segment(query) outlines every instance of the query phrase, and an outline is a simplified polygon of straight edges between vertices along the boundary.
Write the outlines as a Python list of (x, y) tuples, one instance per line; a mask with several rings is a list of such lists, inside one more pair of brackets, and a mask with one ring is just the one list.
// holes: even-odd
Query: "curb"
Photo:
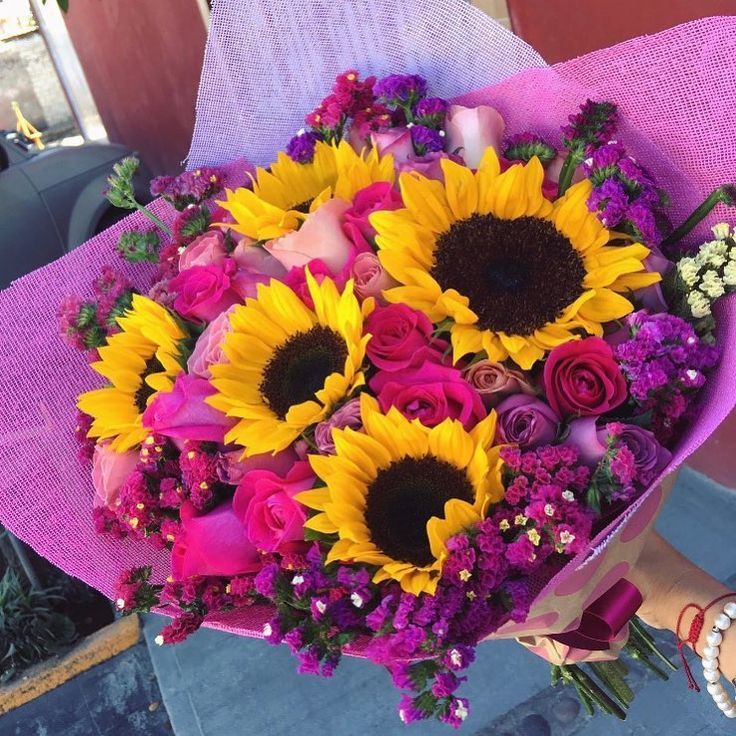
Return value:
[(32, 700), (61, 685), (81, 673), (135, 645), (140, 640), (140, 623), (137, 613), (119, 619), (83, 639), (70, 651), (61, 657), (48, 660), (25, 670), (19, 679), (0, 687), (0, 716)]

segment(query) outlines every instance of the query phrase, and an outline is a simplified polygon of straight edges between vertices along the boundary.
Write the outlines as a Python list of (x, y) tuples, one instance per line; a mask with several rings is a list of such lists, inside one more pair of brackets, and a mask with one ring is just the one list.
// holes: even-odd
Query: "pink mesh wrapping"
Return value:
[[(292, 134), (338, 72), (354, 66), (364, 73), (419, 72), (430, 78), (434, 93), (449, 96), (495, 84), (461, 98), (468, 103), (486, 102), (499, 106), (512, 132), (531, 127), (553, 135), (561, 122), (586, 97), (614, 99), (625, 113), (620, 136), (667, 188), (673, 199), (672, 217), (678, 222), (708, 190), (732, 177), (736, 168), (736, 127), (732, 123), (732, 82), (736, 68), (736, 17), (705, 19), (548, 68), (531, 48), (462, 0), (341, 0), (304, 0), (296, 6), (288, 0), (219, 0), (215, 7), (198, 102), (196, 127), (190, 155), (190, 165), (225, 162), (242, 156), (259, 163), (267, 162)], [(75, 396), (98, 384), (81, 356), (60, 342), (55, 315), (62, 298), (70, 292), (84, 293), (102, 265), (116, 260), (111, 251), (120, 231), (142, 220), (136, 214), (60, 260), (20, 280), (0, 294), (0, 521), (46, 558), (110, 596), (122, 569), (152, 563), (158, 580), (168, 574), (168, 557), (139, 543), (109, 541), (95, 534), (91, 518), (92, 490), (89, 469), (78, 464), (73, 434)], [(653, 488), (626, 516), (599, 535), (592, 550), (572, 561), (540, 594), (535, 610), (561, 590), (570, 589), (565, 606), (580, 610), (591, 587), (623, 570), (613, 552), (642, 534), (642, 514), (651, 512)], [(729, 299), (718, 310), (720, 343), (725, 349), (723, 360), (702, 394), (700, 415), (680, 443), (668, 472), (681, 464), (716, 428), (736, 402), (736, 299)], [(263, 607), (213, 618), (210, 625), (243, 635), (258, 636), (270, 613)], [(141, 287), (148, 285), (146, 267), (127, 269)], [(557, 627), (546, 613), (536, 626), (541, 633)], [(156, 202), (155, 209), (163, 218), (172, 215), (166, 205)], [(575, 595), (576, 584), (590, 583), (584, 591)]]

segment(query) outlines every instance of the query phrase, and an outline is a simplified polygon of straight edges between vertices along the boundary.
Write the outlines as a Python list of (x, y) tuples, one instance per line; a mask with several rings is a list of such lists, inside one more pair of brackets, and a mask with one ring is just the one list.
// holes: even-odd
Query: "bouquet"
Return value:
[[(736, 246), (732, 221), (719, 221), (705, 238), (702, 223), (717, 205), (733, 205), (736, 187), (719, 182), (697, 207), (659, 157), (642, 157), (642, 138), (621, 113), (625, 95), (579, 97), (566, 116), (511, 107), (519, 88), (534, 96), (521, 78), (458, 99), (437, 93), (434, 78), (411, 72), (365, 75), (357, 65), (339, 73), (319, 104), (302, 110), (304, 126), (283, 141), (265, 166), (203, 161), (181, 175), (153, 180), (154, 206), (137, 204), (131, 184), (138, 163), (130, 158), (117, 166), (107, 193), (112, 204), (140, 211), (98, 241), (85, 263), (92, 291), (67, 296), (57, 307), (62, 339), (91, 365), (73, 417), (83, 477), (91, 478), (85, 539), (93, 522), (106, 558), (65, 559), (68, 529), (41, 551), (104, 589), (124, 612), (156, 610), (172, 616), (158, 643), (176, 643), (204, 624), (287, 644), (299, 659), (299, 671), (330, 676), (343, 653), (358, 654), (386, 667), (402, 694), (398, 712), (405, 722), (434, 717), (458, 727), (469, 714), (469, 702), (457, 692), (478, 642), (512, 636), (552, 663), (556, 678), (575, 685), (584, 703), (623, 717), (630, 702), (619, 669), (599, 666), (627, 649), (645, 662), (659, 654), (647, 632), (632, 619), (642, 597), (625, 577), (664, 498), (659, 483), (734, 405), (728, 337), (734, 320), (715, 303), (736, 288)], [(73, 460), (57, 455), (59, 481)], [(207, 53), (215, 53), (220, 9)], [(591, 661), (597, 681), (575, 663)], [(56, 497), (53, 516), (68, 503)]]

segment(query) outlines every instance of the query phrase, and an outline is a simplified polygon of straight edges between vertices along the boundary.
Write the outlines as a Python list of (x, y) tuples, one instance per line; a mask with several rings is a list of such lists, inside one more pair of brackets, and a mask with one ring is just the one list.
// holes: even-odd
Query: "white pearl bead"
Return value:
[(732, 719), (736, 718), (736, 706), (735, 706), (730, 709), (726, 711), (724, 711), (724, 715), (729, 718)]
[(713, 696), (713, 699), (716, 704), (725, 703), (730, 703), (730, 696), (725, 692), (718, 694)]
[(730, 617), (724, 613), (720, 613), (716, 618), (714, 624), (719, 630), (726, 631), (731, 625), (732, 621)]
[(707, 646), (703, 648), (703, 657), (709, 659), (718, 658), (720, 651), (718, 647)]
[(717, 706), (720, 710), (725, 711), (730, 710), (732, 706), (730, 700), (723, 703), (716, 703)]
[(704, 670), (713, 670), (718, 669), (719, 663), (717, 658), (704, 658), (702, 661), (702, 665)]
[(714, 683), (707, 683), (707, 689), (710, 695), (714, 696), (725, 691), (723, 685), (719, 682)]
[(736, 602), (732, 601), (724, 605), (724, 611), (731, 619), (736, 620)]
[(718, 647), (720, 646), (723, 640), (722, 634), (718, 631), (710, 631), (707, 635), (706, 639), (708, 644), (711, 646)]
[(709, 682), (714, 683), (719, 681), (721, 677), (720, 671), (716, 669), (717, 670), (704, 670), (704, 678)]

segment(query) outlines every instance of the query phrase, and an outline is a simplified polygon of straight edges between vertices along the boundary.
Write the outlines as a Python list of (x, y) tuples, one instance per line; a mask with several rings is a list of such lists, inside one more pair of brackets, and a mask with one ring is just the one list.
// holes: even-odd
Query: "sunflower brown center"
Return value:
[(426, 530), (427, 521), (434, 516), (443, 518), (445, 502), (455, 497), (472, 503), (474, 495), (473, 489), (464, 472), (448, 463), (433, 457), (425, 457), (420, 459), (404, 458), (379, 471), (377, 476), (368, 489), (365, 513), (365, 520), (375, 545), (393, 559), (410, 563), (420, 567), (432, 564), (433, 558)]
[(145, 380), (147, 376), (153, 373), (161, 372), (163, 367), (155, 355), (146, 361), (145, 367), (141, 375), (141, 382), (134, 396), (134, 402), (137, 409), (140, 414), (144, 413), (147, 407), (148, 399), (157, 391), (147, 384)]
[(313, 198), (299, 203), (293, 206), (291, 209), (304, 214), (309, 214), (311, 205), (313, 201)]
[(342, 372), (348, 354), (345, 343), (338, 333), (324, 326), (318, 325), (307, 331), (296, 333), (276, 349), (272, 357), (265, 367), (259, 389), (265, 401), (280, 419), (284, 419), (290, 408), (295, 405), (314, 398), (315, 393), (323, 388), (325, 380), (333, 372)]
[(582, 283), (586, 273), (582, 259), (571, 243), (549, 221), (534, 217), (523, 217), (513, 220), (503, 220), (491, 215), (474, 214), (469, 218), (457, 221), (438, 238), (432, 275), (443, 289), (454, 289), (468, 297), (471, 309), (477, 314), (479, 328), (510, 334), (526, 336), (554, 321), (583, 291)]

